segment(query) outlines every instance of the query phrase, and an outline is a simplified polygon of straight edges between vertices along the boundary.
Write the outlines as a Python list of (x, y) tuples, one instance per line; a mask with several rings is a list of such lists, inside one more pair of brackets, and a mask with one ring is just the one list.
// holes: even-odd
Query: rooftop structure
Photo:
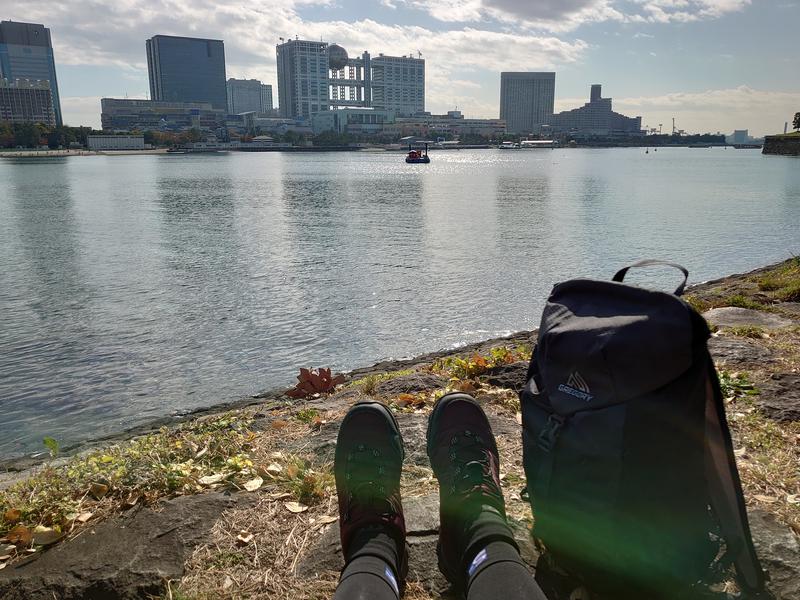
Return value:
[(568, 132), (586, 135), (602, 136), (618, 134), (642, 134), (641, 117), (628, 117), (612, 110), (612, 98), (601, 98), (601, 86), (596, 84), (591, 87), (590, 101), (582, 107), (555, 114), (550, 118), (550, 125), (553, 131), (560, 132)]
[(42, 123), (50, 127), (56, 126), (57, 122), (54, 110), (53, 98), (48, 80), (34, 80), (20, 79), (10, 82), (6, 79), (0, 79), (0, 121), (5, 121), (15, 123), (29, 122)]
[(555, 72), (502, 72), (501, 77), (500, 104), (500, 118), (506, 121), (509, 133), (538, 133), (543, 125), (548, 123), (554, 109), (555, 87)]
[(0, 78), (4, 78), (11, 82), (17, 80), (48, 81), (56, 125), (62, 125), (62, 117), (52, 44), (49, 29), (40, 24), (24, 23), (3, 20), (0, 24)]
[(153, 130), (184, 131), (194, 128), (205, 130), (213, 130), (224, 126), (226, 111), (214, 108), (210, 103), (189, 103), (165, 102), (137, 99), (124, 99), (102, 98), (101, 103), (101, 121), (103, 130), (120, 131), (128, 131), (137, 130), (142, 131)]
[(147, 57), (151, 99), (155, 101), (170, 102), (206, 102), (211, 104), (214, 109), (227, 110), (224, 43), (220, 40), (193, 38), (162, 35), (157, 35), (146, 41)]

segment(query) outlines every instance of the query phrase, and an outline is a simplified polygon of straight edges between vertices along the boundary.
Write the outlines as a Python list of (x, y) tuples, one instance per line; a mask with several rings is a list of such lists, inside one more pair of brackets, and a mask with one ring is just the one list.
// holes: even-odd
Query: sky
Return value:
[(643, 118), (643, 125), (671, 132), (673, 117), (678, 129), (698, 133), (749, 129), (751, 136), (779, 132), (800, 108), (800, 55), (796, 45), (800, 0), (276, 0), (247, 2), (202, 0), (3, 0), (0, 19), (41, 23), (51, 29), (63, 112), (66, 124), (99, 126), (101, 97), (146, 98), (149, 91), (144, 40), (158, 33), (224, 39), (227, 77), (256, 78), (272, 84), (277, 101), (275, 47), (279, 37), (321, 40), (342, 45), (353, 56), (367, 49), (373, 54), (404, 55), (421, 53), (426, 62), (426, 109), (437, 114), (457, 108), (469, 117), (498, 118), (500, 71), (556, 71), (556, 111), (573, 108), (586, 103), (592, 83), (602, 83), (604, 97), (612, 97), (616, 111)]

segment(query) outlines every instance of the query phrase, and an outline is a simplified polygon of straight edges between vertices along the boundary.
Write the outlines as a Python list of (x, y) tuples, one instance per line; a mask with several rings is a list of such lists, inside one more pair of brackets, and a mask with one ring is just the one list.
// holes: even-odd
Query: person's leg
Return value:
[(356, 404), (343, 419), (338, 435), (334, 468), (339, 507), (341, 543), (345, 564), (335, 596), (335, 600), (354, 600), (372, 597), (376, 600), (396, 600), (400, 597), (407, 569), (407, 559), (405, 545), (405, 526), (400, 497), (400, 476), (404, 454), (402, 438), (395, 420), (388, 408), (377, 402)]
[(499, 455), (491, 427), (481, 407), (469, 395), (456, 393), (446, 395), (438, 401), (429, 419), (427, 438), (427, 452), (440, 487), (440, 533), (437, 548), (440, 569), (447, 579), (471, 600), (481, 600), (491, 598), (541, 600), (545, 597), (521, 560), (515, 540), (506, 519), (504, 500), (499, 480)]

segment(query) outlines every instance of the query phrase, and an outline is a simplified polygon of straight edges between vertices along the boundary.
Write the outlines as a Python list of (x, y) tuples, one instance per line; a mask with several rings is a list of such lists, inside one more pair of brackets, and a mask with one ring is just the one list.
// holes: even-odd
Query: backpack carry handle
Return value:
[(656, 265), (671, 266), (681, 271), (684, 276), (684, 280), (674, 293), (677, 296), (682, 296), (688, 281), (689, 272), (686, 268), (676, 263), (666, 261), (651, 259), (646, 259), (638, 262), (621, 269), (615, 274), (612, 280), (616, 282), (623, 282), (624, 279), (629, 269)]

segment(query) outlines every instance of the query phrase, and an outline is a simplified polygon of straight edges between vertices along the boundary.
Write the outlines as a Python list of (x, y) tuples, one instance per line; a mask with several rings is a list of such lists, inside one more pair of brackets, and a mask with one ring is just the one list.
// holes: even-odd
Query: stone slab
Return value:
[(712, 309), (703, 313), (703, 317), (709, 322), (721, 328), (732, 327), (744, 327), (748, 326), (759, 327), (765, 329), (779, 329), (789, 327), (795, 324), (794, 321), (776, 314), (763, 311), (734, 307), (725, 307)]

